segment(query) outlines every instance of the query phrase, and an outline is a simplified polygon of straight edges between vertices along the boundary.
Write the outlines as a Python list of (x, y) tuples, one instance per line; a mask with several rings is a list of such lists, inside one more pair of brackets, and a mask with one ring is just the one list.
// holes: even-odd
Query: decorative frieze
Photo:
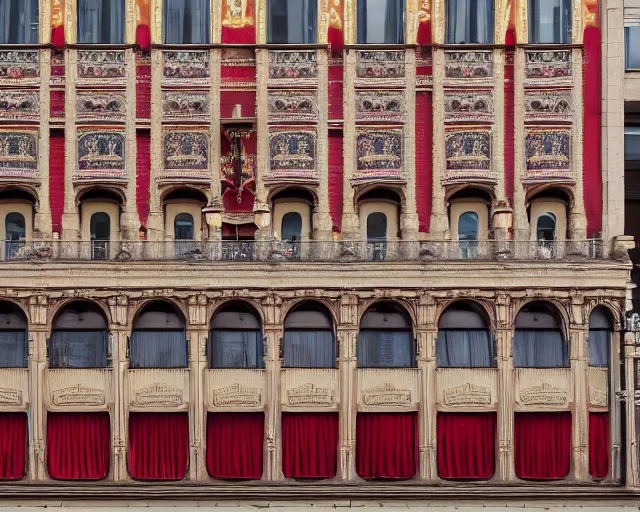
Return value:
[(0, 93), (0, 119), (7, 120), (35, 121), (39, 119), (40, 112), (39, 91), (35, 90), (24, 90), (20, 91), (12, 90), (2, 90)]
[(38, 131), (35, 129), (27, 129), (12, 128), (0, 130), (0, 177), (5, 178), (11, 178), (34, 179), (38, 177)]
[(314, 50), (302, 51), (292, 51), (274, 50), (269, 52), (269, 57), (268, 84), (271, 86), (291, 86), (295, 87), (304, 86), (315, 86), (318, 82), (318, 76), (317, 55)]
[(307, 383), (292, 389), (288, 389), (286, 393), (287, 399), (287, 405), (293, 407), (307, 407), (311, 406), (320, 407), (331, 407), (335, 405), (335, 393), (332, 389), (317, 387), (311, 383)]
[(40, 78), (39, 61), (40, 50), (0, 50), (0, 85), (9, 84), (16, 84), (25, 85), (38, 83)]
[(525, 85), (545, 84), (554, 83), (563, 83), (570, 82), (572, 74), (572, 55), (571, 50), (541, 51), (528, 50), (525, 53)]
[(163, 52), (163, 83), (167, 85), (181, 85), (185, 86), (206, 85), (210, 82), (211, 72), (210, 68), (209, 51), (193, 50), (195, 51), (167, 51)]
[(207, 128), (178, 127), (165, 127), (163, 134), (163, 173), (161, 179), (178, 180), (182, 179), (197, 180), (206, 180), (210, 178), (208, 169), (209, 161), (209, 134)]
[(227, 387), (214, 389), (212, 395), (212, 403), (214, 407), (259, 407), (262, 403), (261, 389), (257, 388), (247, 387), (238, 383), (235, 383)]
[(465, 384), (443, 390), (443, 401), (444, 405), (452, 407), (461, 406), (488, 406), (492, 404), (491, 389), (488, 387), (474, 384), (466, 383)]
[(391, 383), (385, 383), (381, 385), (363, 390), (362, 395), (362, 403), (366, 406), (408, 406), (412, 404), (411, 390), (407, 389), (399, 389)]
[(162, 92), (162, 102), (163, 118), (167, 120), (202, 121), (210, 118), (210, 100), (208, 91), (166, 90)]
[(357, 127), (356, 132), (356, 171), (353, 176), (353, 180), (361, 180), (385, 178), (392, 178), (399, 179), (403, 177), (403, 128), (387, 128)]
[(103, 127), (86, 127), (78, 128), (77, 135), (78, 139), (77, 146), (78, 167), (77, 168), (76, 179), (127, 179), (125, 168), (125, 130)]
[(269, 135), (269, 162), (270, 172), (266, 179), (276, 180), (280, 178), (301, 179), (317, 179), (315, 170), (316, 164), (316, 129), (298, 127), (294, 129), (279, 127), (271, 127)]
[(13, 389), (2, 387), (0, 390), (0, 406), (19, 406), (23, 404), (22, 393), (20, 390)]
[(531, 89), (525, 91), (525, 122), (538, 122), (542, 121), (563, 122), (572, 122), (574, 109), (573, 104), (573, 96), (571, 90), (561, 90)]
[(445, 137), (446, 176), (444, 181), (450, 181), (472, 179), (479, 180), (495, 180), (495, 175), (491, 167), (491, 130), (487, 129), (448, 130)]
[(542, 384), (521, 389), (517, 397), (517, 402), (522, 406), (563, 406), (567, 404), (567, 390), (553, 386), (547, 383), (542, 383)]
[(482, 83), (491, 83), (493, 80), (493, 57), (491, 51), (477, 51), (473, 52), (447, 51), (445, 54), (445, 79), (447, 82), (462, 85), (466, 83), (476, 85)]
[(525, 140), (526, 162), (526, 174), (525, 179), (531, 181), (558, 180), (574, 180), (574, 174), (571, 168), (571, 130), (567, 128), (556, 128), (552, 129), (536, 128), (526, 130)]
[(124, 91), (107, 91), (85, 90), (78, 90), (76, 94), (76, 105), (77, 119), (80, 121), (109, 121), (124, 122), (126, 114), (126, 95)]
[(475, 91), (461, 90), (445, 90), (444, 97), (444, 108), (445, 122), (475, 122), (492, 123), (494, 120), (494, 111), (493, 96), (490, 90)]
[(78, 383), (72, 386), (52, 391), (52, 405), (59, 407), (66, 406), (100, 406), (105, 404), (105, 395), (104, 390), (96, 388), (88, 387)]
[(356, 86), (363, 86), (368, 87), (381, 86), (385, 87), (394, 86), (402, 86), (406, 84), (405, 51), (379, 51), (361, 50), (356, 52)]
[(125, 50), (79, 50), (77, 54), (77, 73), (78, 83), (88, 85), (96, 84), (113, 86), (116, 85), (125, 85), (126, 79), (126, 71)]
[(406, 110), (404, 92), (400, 90), (383, 91), (377, 90), (360, 90), (356, 92), (356, 121), (383, 122), (404, 122)]
[(135, 390), (135, 396), (131, 402), (131, 407), (178, 407), (182, 406), (184, 402), (182, 389), (163, 383), (154, 383), (145, 387)]
[(268, 90), (268, 112), (270, 121), (317, 121), (318, 117), (318, 105), (317, 92), (310, 90), (272, 90)]

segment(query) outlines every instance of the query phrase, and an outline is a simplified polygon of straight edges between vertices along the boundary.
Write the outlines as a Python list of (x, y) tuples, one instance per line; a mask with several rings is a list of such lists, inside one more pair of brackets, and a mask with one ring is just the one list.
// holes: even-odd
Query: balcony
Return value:
[(338, 263), (365, 262), (455, 261), (555, 260), (581, 261), (603, 259), (603, 245), (601, 239), (562, 241), (508, 241), (488, 240), (468, 241), (446, 240), (404, 241), (314, 241), (292, 242), (274, 240), (256, 241), (116, 241), (0, 241), (0, 254), (4, 261), (177, 261), (202, 262), (223, 261), (248, 262), (334, 262)]

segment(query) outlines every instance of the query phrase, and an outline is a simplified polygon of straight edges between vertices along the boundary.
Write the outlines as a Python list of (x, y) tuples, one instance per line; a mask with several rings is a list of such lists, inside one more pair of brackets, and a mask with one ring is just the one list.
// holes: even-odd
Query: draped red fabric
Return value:
[(343, 82), (344, 78), (342, 65), (330, 65), (328, 71), (329, 118), (331, 120), (339, 120), (343, 119)]
[(50, 136), (49, 143), (50, 147), (49, 176), (49, 199), (52, 222), (52, 231), (55, 233), (60, 233), (62, 228), (62, 217), (64, 209), (65, 182), (64, 175), (65, 149), (65, 142), (64, 131), (60, 130), (52, 130)]
[(50, 476), (55, 479), (76, 480), (95, 480), (104, 479), (109, 472), (110, 460), (110, 421), (108, 412), (47, 413), (47, 439), (46, 452), (47, 468)]
[(610, 452), (610, 432), (609, 413), (589, 413), (589, 469), (591, 476), (597, 479), (605, 479), (609, 472)]
[(405, 479), (413, 477), (416, 473), (418, 456), (418, 430), (417, 413), (358, 413), (356, 424), (356, 471), (359, 476), (366, 479), (383, 478), (381, 479), (394, 478)]
[(282, 462), (284, 477), (289, 478), (333, 478), (336, 474), (339, 431), (338, 413), (282, 413)]
[(54, 47), (59, 48), (63, 48), (65, 44), (64, 26), (58, 26), (56, 27), (52, 27), (51, 34), (51, 43)]
[(437, 445), (438, 473), (441, 478), (450, 479), (489, 479), (494, 475), (495, 465), (496, 413), (437, 413)]
[(128, 469), (129, 473), (134, 479), (145, 480), (181, 480), (185, 478), (189, 460), (189, 424), (188, 413), (131, 413), (129, 417), (129, 436)]
[[(510, 204), (513, 205), (514, 185), (514, 172), (515, 167), (514, 148), (515, 133), (514, 126), (514, 104), (515, 100), (514, 91), (514, 50), (509, 48), (505, 52), (504, 83), (504, 152), (505, 194)], [(514, 31), (511, 30), (507, 32), (508, 39), (514, 39), (515, 35)]]
[(587, 26), (584, 31), (583, 101), (584, 107), (583, 130), (583, 161), (584, 199), (587, 227), (587, 236), (591, 237), (599, 233), (602, 229), (602, 197), (601, 160), (601, 95), (600, 64), (601, 60), (600, 29), (594, 26)]
[(553, 479), (561, 479), (567, 476), (570, 468), (571, 446), (571, 414), (567, 412), (555, 412), (553, 413), (515, 413), (514, 429), (515, 469), (517, 478), (546, 480)]
[(51, 117), (59, 118), (64, 116), (65, 91), (60, 89), (52, 89), (50, 92), (50, 113)]
[(256, 94), (255, 90), (236, 90), (230, 91), (221, 91), (221, 99), (220, 112), (222, 118), (229, 118), (233, 117), (233, 109), (236, 104), (241, 105), (241, 111), (242, 117), (255, 117), (256, 113)]
[(147, 222), (150, 206), (150, 130), (138, 130), (136, 134), (136, 149), (137, 153), (136, 158), (136, 202), (139, 220), (141, 225), (145, 226)]
[(136, 115), (137, 119), (150, 119), (151, 109), (151, 65), (146, 60), (136, 64)]
[(151, 45), (151, 38), (150, 29), (148, 25), (138, 25), (136, 29), (136, 43), (142, 51), (146, 51), (150, 49)]
[(332, 231), (337, 233), (341, 232), (341, 228), (343, 208), (343, 132), (340, 130), (329, 130), (329, 152), (328, 159), (329, 181), (328, 185), (329, 203), (329, 210), (332, 221)]
[(0, 413), (0, 480), (18, 480), (24, 478), (26, 471), (26, 466), (28, 439), (27, 414), (23, 413)]
[(214, 478), (235, 479), (258, 479), (262, 478), (263, 465), (264, 414), (260, 412), (249, 412), (247, 413), (208, 413), (207, 420), (207, 441), (206, 464), (209, 475)]
[(415, 127), (416, 145), (416, 205), (419, 223), (419, 231), (427, 233), (430, 231), (430, 220), (432, 205), (432, 136), (433, 132), (432, 119), (432, 95), (428, 92), (416, 92), (416, 123)]

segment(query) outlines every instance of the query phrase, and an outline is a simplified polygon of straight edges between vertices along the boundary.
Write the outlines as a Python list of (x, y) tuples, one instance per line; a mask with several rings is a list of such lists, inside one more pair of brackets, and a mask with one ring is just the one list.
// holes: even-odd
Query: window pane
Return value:
[(163, 31), (165, 44), (208, 44), (210, 31), (210, 8), (209, 0), (164, 0), (163, 9)]
[(5, 226), (6, 238), (7, 240), (16, 241), (26, 238), (26, 225), (24, 216), (21, 214), (16, 212), (12, 212), (7, 215), (5, 219)]
[(316, 0), (268, 0), (268, 43), (275, 44), (312, 44), (316, 42), (317, 6)]
[(367, 240), (386, 240), (387, 236), (387, 218), (385, 214), (380, 212), (376, 212), (370, 214), (367, 218)]
[(404, 4), (403, 0), (359, 0), (358, 21), (358, 42), (361, 44), (369, 43), (378, 44), (402, 44), (404, 41)]
[(448, 0), (447, 5), (446, 34), (446, 44), (489, 44), (493, 43), (494, 8), (493, 4), (493, 0)]
[(103, 368), (107, 366), (107, 345), (108, 335), (106, 331), (54, 331), (50, 340), (49, 347), (49, 363), (51, 368)]
[(288, 212), (282, 217), (281, 232), (281, 236), (282, 240), (299, 241), (301, 240), (302, 223), (302, 216), (297, 212)]
[(458, 228), (458, 240), (478, 240), (478, 226), (479, 222), (477, 214), (473, 212), (466, 212), (461, 215), (459, 219)]
[(625, 130), (625, 160), (633, 160), (640, 161), (640, 128), (631, 128), (627, 127)]
[(193, 216), (187, 213), (182, 213), (175, 216), (174, 227), (174, 236), (176, 240), (194, 240), (194, 221)]
[(125, 12), (124, 0), (78, 0), (77, 10), (78, 18), (77, 38), (78, 43), (93, 44), (124, 44), (124, 34)]
[(0, 3), (0, 44), (34, 44), (38, 43), (38, 0), (2, 0)]
[(556, 239), (556, 220), (554, 215), (550, 213), (546, 213), (538, 217), (537, 226), (537, 240), (552, 241)]
[(103, 212), (99, 212), (92, 215), (90, 223), (90, 235), (92, 240), (110, 240), (110, 218), (108, 214)]
[(529, 0), (529, 42), (535, 44), (567, 44), (571, 42), (571, 0)]
[(625, 27), (625, 69), (640, 69), (640, 26), (632, 26), (628, 27)]

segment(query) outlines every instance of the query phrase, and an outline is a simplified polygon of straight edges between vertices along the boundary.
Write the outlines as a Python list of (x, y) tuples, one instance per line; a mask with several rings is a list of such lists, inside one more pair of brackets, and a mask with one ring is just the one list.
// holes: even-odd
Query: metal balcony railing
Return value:
[(509, 241), (487, 240), (472, 241), (442, 240), (412, 241), (311, 241), (291, 242), (274, 240), (258, 241), (66, 241), (0, 242), (4, 247), (0, 252), (5, 261), (29, 260), (84, 261), (211, 261), (266, 262), (302, 261), (313, 262), (448, 261), (482, 260), (487, 261), (514, 260), (594, 260), (603, 258), (602, 240), (598, 239), (564, 241)]

